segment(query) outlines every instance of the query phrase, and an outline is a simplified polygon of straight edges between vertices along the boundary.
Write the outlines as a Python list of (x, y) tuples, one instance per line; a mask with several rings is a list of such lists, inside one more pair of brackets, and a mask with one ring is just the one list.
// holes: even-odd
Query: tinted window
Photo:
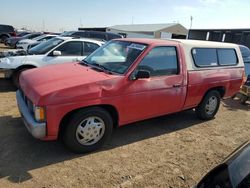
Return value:
[(216, 66), (218, 65), (216, 49), (201, 48), (197, 48), (192, 50), (192, 54), (194, 59), (195, 64), (198, 66)]
[(106, 33), (92, 33), (90, 32), (89, 34), (90, 38), (96, 38), (106, 40)]
[(61, 51), (62, 55), (65, 56), (81, 56), (82, 54), (82, 42), (76, 41), (70, 41), (72, 42), (67, 42), (63, 44), (56, 49), (54, 50)]
[(86, 37), (87, 37), (86, 32), (77, 32), (73, 34), (73, 36)]
[(109, 40), (115, 39), (118, 38), (123, 38), (119, 35), (114, 34), (110, 33), (107, 33), (108, 39)]
[(99, 49), (99, 45), (98, 45), (94, 43), (88, 42), (84, 42), (84, 55), (88, 55), (95, 51), (98, 47)]
[(54, 36), (46, 36), (44, 37), (39, 38), (41, 39), (37, 39), (37, 41), (46, 41), (50, 39), (56, 37)]
[(23, 39), (32, 39), (41, 35), (42, 34), (35, 33), (37, 34), (31, 33), (33, 34), (28, 34), (23, 37)]
[(176, 49), (175, 47), (157, 47), (153, 49), (152, 49), (146, 57), (142, 60), (137, 69), (138, 70), (146, 70), (150, 72), (150, 76), (170, 75), (177, 74), (178, 72), (178, 63)]
[(21, 37), (22, 37), (30, 33), (26, 32), (23, 32), (21, 33), (20, 33), (16, 36)]
[(237, 57), (234, 49), (218, 49), (218, 54), (219, 64), (222, 65), (233, 65), (237, 64)]
[(63, 33), (59, 35), (62, 36), (66, 36), (64, 37), (68, 36), (72, 36), (75, 32), (76, 31), (65, 31), (67, 32), (63, 32)]
[(197, 66), (204, 67), (224, 65), (233, 65), (237, 64), (238, 61), (236, 53), (234, 49), (224, 49), (206, 48), (196, 48), (192, 50), (192, 52), (193, 58), (196, 65)]
[(0, 31), (3, 32), (13, 32), (14, 30), (15, 29), (11, 26), (5, 25), (0, 25)]
[(51, 39), (45, 42), (41, 43), (38, 45), (32, 48), (27, 52), (30, 54), (44, 54), (48, 52), (64, 41), (65, 40), (56, 37), (56, 38)]

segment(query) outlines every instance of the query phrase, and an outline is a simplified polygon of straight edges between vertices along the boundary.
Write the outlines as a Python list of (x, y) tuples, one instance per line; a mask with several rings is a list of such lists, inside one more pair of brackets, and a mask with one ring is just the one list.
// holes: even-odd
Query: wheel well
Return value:
[(110, 114), (114, 122), (113, 127), (114, 125), (114, 128), (118, 127), (118, 122), (119, 118), (118, 113), (115, 107), (111, 105), (93, 105), (95, 106), (90, 106), (82, 108), (76, 109), (72, 111), (67, 113), (62, 119), (60, 122), (59, 128), (59, 132), (58, 137), (60, 138), (64, 129), (65, 129), (66, 125), (70, 118), (73, 114), (80, 110), (89, 108), (94, 107), (100, 107), (108, 111)]
[(224, 88), (226, 87), (220, 86), (219, 87), (215, 87), (211, 88), (206, 92), (204, 96), (209, 92), (213, 90), (214, 90), (218, 91), (222, 99), (224, 97), (226, 89)]
[(10, 36), (6, 34), (2, 34), (1, 33), (0, 38), (4, 36), (8, 37), (9, 39)]
[(32, 65), (23, 65), (21, 66), (16, 69), (15, 69), (14, 73), (15, 73), (23, 69), (27, 69), (36, 68), (36, 66)]

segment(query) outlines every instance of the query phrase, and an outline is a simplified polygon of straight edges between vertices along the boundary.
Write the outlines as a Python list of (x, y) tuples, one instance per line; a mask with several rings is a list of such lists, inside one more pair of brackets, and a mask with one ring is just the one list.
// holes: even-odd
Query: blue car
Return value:
[(239, 45), (242, 55), (245, 66), (245, 72), (247, 78), (249, 74), (250, 76), (250, 49), (247, 47), (243, 45)]

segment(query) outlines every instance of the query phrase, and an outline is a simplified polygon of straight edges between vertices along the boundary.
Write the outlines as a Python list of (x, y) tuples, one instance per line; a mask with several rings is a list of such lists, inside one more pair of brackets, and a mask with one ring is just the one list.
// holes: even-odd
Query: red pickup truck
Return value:
[(34, 137), (44, 140), (54, 140), (61, 136), (67, 147), (76, 152), (85, 152), (94, 150), (100, 147), (111, 135), (113, 128), (137, 121), (194, 108), (199, 119), (208, 120), (214, 118), (219, 108), (221, 98), (229, 97), (238, 92), (242, 81), (244, 66), (239, 46), (233, 44), (201, 41), (183, 40), (133, 39), (116, 39), (105, 44), (81, 62), (69, 63), (61, 65), (54, 65), (26, 71), (20, 76), (20, 89), (16, 94), (18, 106), (26, 126)]

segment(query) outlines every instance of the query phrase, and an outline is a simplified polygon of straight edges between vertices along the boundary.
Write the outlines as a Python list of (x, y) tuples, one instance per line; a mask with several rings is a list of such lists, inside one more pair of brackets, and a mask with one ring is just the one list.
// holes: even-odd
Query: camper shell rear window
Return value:
[(231, 48), (193, 48), (192, 51), (191, 51), (194, 62), (197, 67), (207, 67), (226, 66), (230, 66), (238, 64), (238, 60), (237, 55), (235, 49)]

